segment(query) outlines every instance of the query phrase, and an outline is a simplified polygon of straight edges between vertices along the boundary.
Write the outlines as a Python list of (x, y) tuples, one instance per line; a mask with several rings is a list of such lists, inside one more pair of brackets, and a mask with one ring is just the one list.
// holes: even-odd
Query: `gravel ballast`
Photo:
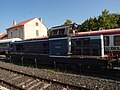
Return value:
[(42, 69), (33, 68), (27, 67), (18, 66), (13, 64), (2, 62), (0, 62), (0, 67), (3, 67), (18, 71), (33, 75), (34, 75), (38, 77), (44, 78), (56, 81), (68, 83), (74, 85), (85, 87), (89, 88), (93, 90), (120, 90), (120, 81), (111, 80), (109, 79), (104, 79), (96, 77), (88, 76), (81, 75), (69, 74), (57, 72), (50, 71)]

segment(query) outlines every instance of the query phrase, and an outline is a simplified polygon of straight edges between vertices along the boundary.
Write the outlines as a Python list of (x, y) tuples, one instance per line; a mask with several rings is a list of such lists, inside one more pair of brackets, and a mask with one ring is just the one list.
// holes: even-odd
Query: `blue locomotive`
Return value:
[(106, 31), (105, 30), (101, 31), (80, 32), (77, 32), (77, 25), (75, 24), (67, 24), (69, 25), (64, 25), (53, 27), (50, 30), (50, 32), (49, 37), (45, 37), (41, 38), (31, 39), (19, 41), (14, 42), (10, 43), (9, 52), (7, 55), (7, 57), (8, 57), (15, 61), (19, 61), (24, 59), (24, 61), (27, 60), (30, 62), (34, 61), (41, 62), (54, 62), (59, 63), (66, 64), (66, 63), (70, 65), (74, 64), (75, 65), (79, 65), (83, 67), (107, 67), (110, 61), (107, 56), (105, 50), (105, 45), (104, 47), (105, 41), (104, 37), (106, 33)]

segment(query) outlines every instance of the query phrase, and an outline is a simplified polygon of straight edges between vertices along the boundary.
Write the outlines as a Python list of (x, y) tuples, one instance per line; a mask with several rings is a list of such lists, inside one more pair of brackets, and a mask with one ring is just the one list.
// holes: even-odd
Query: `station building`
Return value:
[(48, 28), (42, 23), (42, 18), (38, 18), (34, 17), (36, 18), (32, 18), (19, 23), (16, 23), (16, 21), (13, 21), (13, 26), (10, 27), (6, 29), (7, 31), (7, 33), (8, 39), (13, 38), (19, 38), (23, 40), (29, 39), (32, 38), (37, 38), (47, 36), (47, 32)]

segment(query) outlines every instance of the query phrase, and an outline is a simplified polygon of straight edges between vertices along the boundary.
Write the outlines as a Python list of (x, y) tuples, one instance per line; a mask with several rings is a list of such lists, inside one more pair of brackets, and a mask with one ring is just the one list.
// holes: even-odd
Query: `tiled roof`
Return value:
[(0, 38), (2, 38), (7, 37), (7, 33), (2, 33), (1, 35), (0, 33)]
[(32, 18), (27, 20), (26, 20), (15, 25), (8, 28), (6, 29), (8, 30), (16, 27), (21, 26), (34, 19), (36, 18)]

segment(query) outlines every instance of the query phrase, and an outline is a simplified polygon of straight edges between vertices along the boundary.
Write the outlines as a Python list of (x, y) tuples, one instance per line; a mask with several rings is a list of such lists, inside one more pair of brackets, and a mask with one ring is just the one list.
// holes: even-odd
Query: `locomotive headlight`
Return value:
[(69, 45), (71, 45), (71, 41), (69, 41)]

